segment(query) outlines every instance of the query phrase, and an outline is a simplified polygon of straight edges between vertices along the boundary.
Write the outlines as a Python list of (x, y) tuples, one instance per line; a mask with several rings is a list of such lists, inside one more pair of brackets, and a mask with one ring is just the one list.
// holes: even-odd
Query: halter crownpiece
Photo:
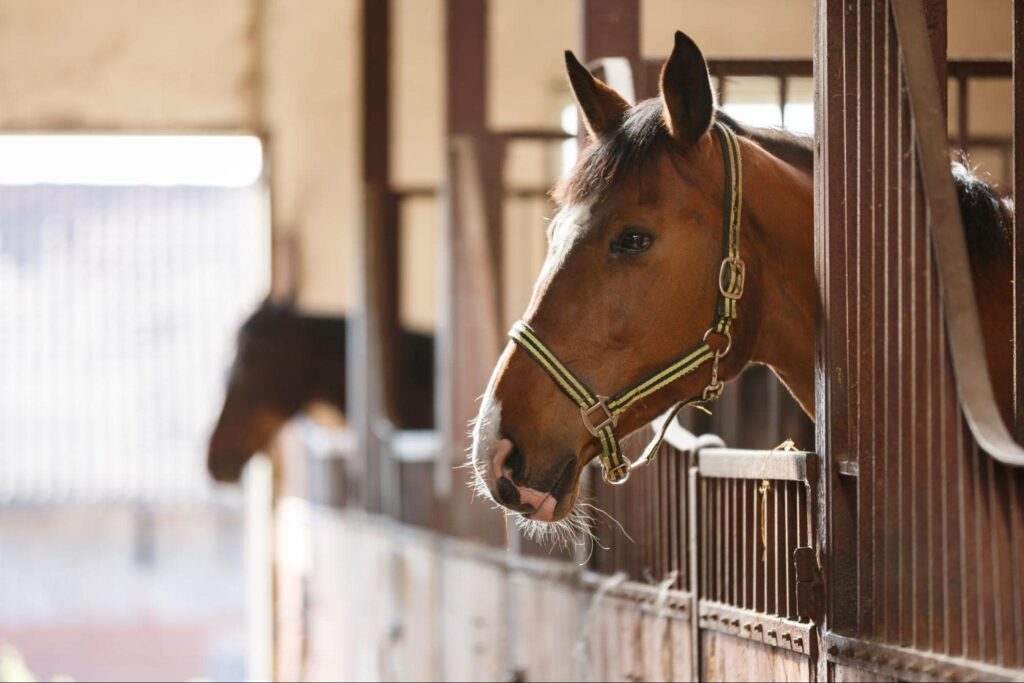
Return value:
[[(717, 120), (714, 125), (723, 155), (725, 186), (723, 205), (723, 256), (718, 277), (718, 292), (715, 319), (699, 343), (692, 347), (678, 359), (641, 381), (610, 397), (594, 393), (562, 363), (529, 325), (522, 321), (516, 322), (509, 334), (513, 341), (526, 351), (549, 375), (560, 389), (579, 406), (584, 427), (599, 441), (602, 450), (600, 457), (605, 481), (615, 485), (625, 483), (632, 470), (651, 462), (664, 439), (666, 431), (682, 407), (696, 403), (710, 403), (721, 395), (725, 383), (719, 378), (719, 364), (732, 348), (732, 325), (737, 316), (737, 304), (743, 293), (746, 266), (740, 256), (740, 236), (742, 193), (742, 171), (740, 149), (734, 132)], [(656, 392), (680, 378), (690, 374), (710, 360), (711, 364), (710, 380), (700, 395), (674, 405), (661, 427), (634, 464), (622, 454), (615, 430), (619, 416), (635, 402)], [(714, 347), (707, 342), (713, 335), (725, 340), (725, 345)]]

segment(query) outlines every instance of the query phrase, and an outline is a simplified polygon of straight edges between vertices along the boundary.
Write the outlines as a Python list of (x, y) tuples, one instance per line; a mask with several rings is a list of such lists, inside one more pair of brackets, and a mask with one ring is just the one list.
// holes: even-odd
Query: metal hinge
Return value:
[(799, 618), (819, 622), (822, 615), (822, 583), (820, 570), (814, 548), (810, 547), (799, 547), (794, 550), (793, 557), (795, 567), (796, 587), (796, 602), (797, 614)]

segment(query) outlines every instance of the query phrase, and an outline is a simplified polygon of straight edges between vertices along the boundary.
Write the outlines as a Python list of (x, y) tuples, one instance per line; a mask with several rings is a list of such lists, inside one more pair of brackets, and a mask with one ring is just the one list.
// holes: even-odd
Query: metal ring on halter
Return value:
[[(622, 463), (610, 470), (602, 467), (602, 476), (604, 481), (611, 485), (619, 485), (623, 484), (628, 480), (632, 470), (632, 464), (630, 460), (621, 454)], [(622, 473), (621, 478), (613, 479), (612, 476), (621, 471)]]
[(727, 355), (731, 349), (733, 340), (730, 329), (727, 329), (723, 332), (719, 332), (712, 327), (707, 330), (702, 338), (702, 342), (706, 344), (709, 335), (716, 334), (723, 336), (727, 339), (727, 346), (722, 350), (713, 350), (716, 356), (721, 357)]

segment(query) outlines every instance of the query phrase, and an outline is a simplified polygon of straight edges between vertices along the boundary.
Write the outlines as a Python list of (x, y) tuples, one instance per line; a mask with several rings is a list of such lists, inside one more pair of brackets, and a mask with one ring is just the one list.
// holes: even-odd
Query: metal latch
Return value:
[(792, 554), (795, 567), (796, 587), (796, 603), (798, 618), (819, 621), (822, 614), (822, 581), (815, 550), (811, 547), (797, 547)]

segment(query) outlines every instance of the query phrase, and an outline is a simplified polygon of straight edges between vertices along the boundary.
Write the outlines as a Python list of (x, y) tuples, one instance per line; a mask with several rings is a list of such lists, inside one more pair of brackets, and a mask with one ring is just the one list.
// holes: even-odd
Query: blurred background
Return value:
[[(545, 250), (544, 226), (553, 209), (546, 190), (576, 159), (576, 114), (563, 72), (563, 49), (587, 59), (626, 56), (636, 96), (651, 95), (675, 29), (687, 31), (705, 51), (724, 108), (743, 121), (814, 132), (811, 0), (363, 0), (0, 0), (0, 678), (69, 676), (80, 680), (502, 678), (542, 675), (511, 634), (523, 625), (481, 595), (503, 600), (498, 564), (482, 548), (551, 564), (550, 570), (659, 579), (671, 560), (610, 526), (598, 531), (604, 547), (562, 550), (532, 547), (464, 488), (465, 428), (508, 326), (523, 311)], [(950, 0), (950, 109), (950, 134), (996, 184), (1008, 182), (1011, 147), (1010, 2)], [(696, 430), (727, 434), (731, 445), (767, 448), (789, 435), (810, 449), (814, 430), (765, 370), (754, 370), (729, 392), (715, 418), (689, 417)], [(593, 493), (630, 531), (635, 493)], [(221, 485), (207, 471), (208, 446), (223, 409), (214, 459)], [(758, 419), (737, 421), (738, 411), (754, 403), (766, 407)], [(562, 606), (570, 612), (586, 601), (573, 593)]]

